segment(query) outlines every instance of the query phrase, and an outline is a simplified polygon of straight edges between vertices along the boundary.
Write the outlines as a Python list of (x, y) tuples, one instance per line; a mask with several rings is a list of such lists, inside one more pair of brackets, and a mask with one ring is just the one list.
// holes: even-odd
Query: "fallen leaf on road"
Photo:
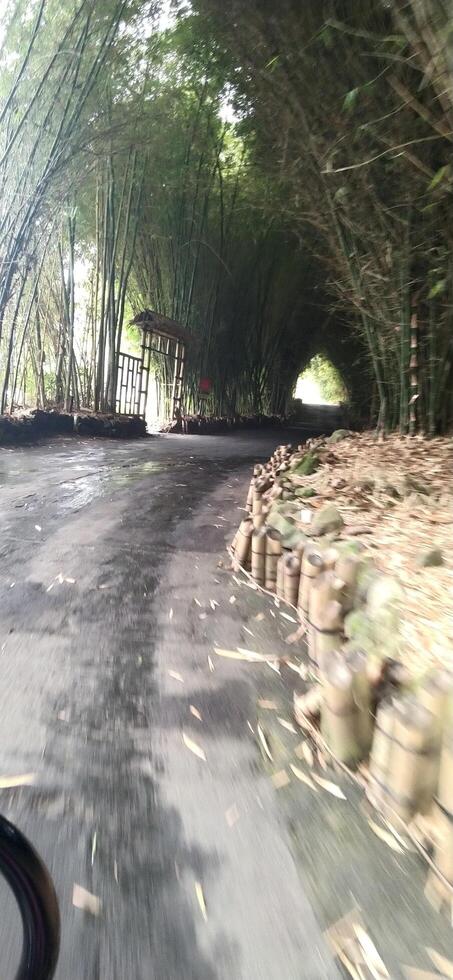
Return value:
[(0, 789), (15, 788), (24, 785), (31, 785), (35, 783), (36, 779), (36, 773), (29, 773), (24, 775), (0, 777)]
[(277, 789), (284, 787), (290, 783), (290, 779), (286, 771), (287, 770), (281, 770), (273, 774), (271, 778), (274, 786)]
[(297, 624), (297, 620), (293, 617), (286, 613), (282, 611), (281, 610), (280, 615), (280, 616), (290, 622), (293, 623)]
[(374, 834), (386, 843), (394, 852), (404, 853), (404, 848), (400, 845), (391, 832), (389, 832), (382, 828), (372, 820), (368, 818), (368, 823)]
[(227, 823), (230, 828), (238, 821), (239, 817), (239, 812), (236, 804), (233, 804), (225, 813), (225, 818)]
[(84, 911), (88, 912), (94, 916), (98, 916), (100, 913), (101, 904), (100, 899), (78, 884), (74, 884), (73, 889), (73, 896), (72, 900), (75, 907)]
[(182, 736), (185, 746), (194, 754), (199, 758), (204, 761), (206, 761), (206, 756), (204, 750), (191, 739), (183, 732)]
[(196, 881), (195, 886), (195, 891), (202, 915), (204, 920), (207, 921), (207, 910), (202, 887), (200, 883)]
[(195, 717), (201, 722), (202, 722), (202, 715), (194, 705), (190, 705), (190, 710), (191, 714)]
[(407, 979), (408, 980), (445, 980), (445, 978), (438, 974), (431, 971), (422, 970), (415, 968), (402, 965), (404, 966), (402, 968)]
[(269, 746), (268, 742), (260, 725), (258, 723), (257, 730), (258, 736), (264, 751), (271, 762), (273, 759)]
[(317, 788), (310, 776), (292, 764), (290, 764), (290, 768), (293, 773), (296, 777), (298, 779), (316, 792), (318, 792)]
[(426, 947), (426, 950), (436, 969), (446, 977), (453, 978), (453, 962), (442, 955), (432, 948)]
[(168, 670), (168, 672), (169, 676), (178, 681), (181, 683), (184, 683), (184, 680), (181, 674), (176, 671), (172, 670)]
[(292, 733), (293, 734), (297, 735), (298, 733), (292, 724), (285, 719), (279, 716), (278, 717), (277, 719), (281, 726)]
[(258, 706), (263, 709), (270, 710), (278, 710), (278, 706), (274, 701), (263, 699), (259, 699), (258, 702)]
[(390, 975), (371, 938), (365, 930), (360, 924), (354, 924), (354, 930), (360, 945), (367, 966), (375, 979), (376, 980), (390, 980)]
[(35, 528), (38, 532), (41, 532), (42, 531), (42, 527), (36, 523)]
[(340, 799), (346, 800), (346, 797), (340, 787), (336, 784), (321, 777), (315, 773), (313, 773), (313, 779), (324, 789), (332, 795)]
[(295, 752), (298, 758), (305, 760), (308, 765), (312, 768), (314, 764), (314, 757), (313, 752), (310, 746), (307, 741), (303, 741), (296, 747)]

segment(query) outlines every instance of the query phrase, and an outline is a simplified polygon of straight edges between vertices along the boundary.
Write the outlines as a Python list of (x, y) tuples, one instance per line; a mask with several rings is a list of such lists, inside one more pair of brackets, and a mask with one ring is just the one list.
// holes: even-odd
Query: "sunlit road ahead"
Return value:
[[(58, 980), (218, 980), (293, 980), (336, 976), (292, 858), (288, 831), (280, 819), (278, 800), (261, 767), (258, 750), (247, 724), (257, 707), (252, 674), (230, 667), (227, 682), (209, 668), (203, 609), (214, 598), (219, 632), (239, 643), (239, 625), (231, 622), (225, 571), (216, 565), (239, 518), (250, 461), (269, 453), (281, 437), (276, 433), (267, 436), (169, 437), (122, 444), (68, 440), (29, 449), (1, 450), (0, 777), (36, 773), (35, 785), (0, 791), (0, 809), (28, 834), (51, 867), (61, 905), (63, 941)], [(10, 912), (0, 926), (1, 978), (13, 977), (19, 926)], [(101, 898), (101, 914), (96, 918), (71, 905), (74, 882)], [(204, 762), (183, 744), (182, 732), (205, 750)], [(6, 891), (1, 890), (2, 911), (6, 905)], [(189, 711), (195, 705), (203, 721)]]

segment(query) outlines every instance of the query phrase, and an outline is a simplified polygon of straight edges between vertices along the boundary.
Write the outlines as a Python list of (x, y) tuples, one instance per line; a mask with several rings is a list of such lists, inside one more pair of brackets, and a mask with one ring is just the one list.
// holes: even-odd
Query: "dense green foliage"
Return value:
[(441, 432), (453, 420), (453, 365), (450, 154), (453, 137), (452, 67), (448, 52), (452, 25), (441, 0), (324, 0), (282, 0), (277, 6), (269, 0), (193, 0), (192, 6), (174, 4), (175, 20), (159, 19), (159, 3), (152, 0), (10, 0), (3, 17), (3, 73), (0, 89), (0, 328), (0, 375), (3, 409), (26, 403), (72, 402), (104, 408), (114, 404), (118, 349), (139, 344), (126, 322), (140, 309), (148, 306), (178, 320), (192, 332), (183, 404), (194, 407), (199, 375), (210, 375), (214, 385), (209, 407), (214, 411), (284, 411), (298, 375), (316, 353), (324, 353), (340, 372), (356, 415), (407, 431)]

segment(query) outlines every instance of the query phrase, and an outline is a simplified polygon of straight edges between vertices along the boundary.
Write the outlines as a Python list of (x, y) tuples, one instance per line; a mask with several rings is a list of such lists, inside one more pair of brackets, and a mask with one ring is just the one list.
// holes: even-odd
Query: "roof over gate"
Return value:
[(162, 336), (181, 341), (186, 344), (194, 339), (192, 334), (175, 321), (167, 317), (149, 309), (145, 309), (136, 315), (129, 323), (136, 325), (145, 332), (151, 332)]

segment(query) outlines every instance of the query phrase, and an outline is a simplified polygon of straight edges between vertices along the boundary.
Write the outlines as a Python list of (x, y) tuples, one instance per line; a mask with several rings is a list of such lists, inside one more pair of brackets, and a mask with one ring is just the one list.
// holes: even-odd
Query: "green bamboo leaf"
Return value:
[(444, 292), (446, 285), (446, 281), (447, 280), (443, 279), (436, 282), (431, 288), (428, 295), (428, 299), (432, 299)]
[(353, 108), (357, 101), (359, 93), (359, 88), (353, 88), (348, 92), (344, 98), (343, 103), (343, 109), (347, 110), (351, 110)]
[(265, 66), (265, 70), (273, 70), (277, 65), (278, 60), (279, 62), (280, 55), (278, 54), (270, 60)]
[(444, 180), (450, 178), (450, 165), (448, 164), (439, 168), (436, 172), (429, 185), (428, 190), (433, 190)]

